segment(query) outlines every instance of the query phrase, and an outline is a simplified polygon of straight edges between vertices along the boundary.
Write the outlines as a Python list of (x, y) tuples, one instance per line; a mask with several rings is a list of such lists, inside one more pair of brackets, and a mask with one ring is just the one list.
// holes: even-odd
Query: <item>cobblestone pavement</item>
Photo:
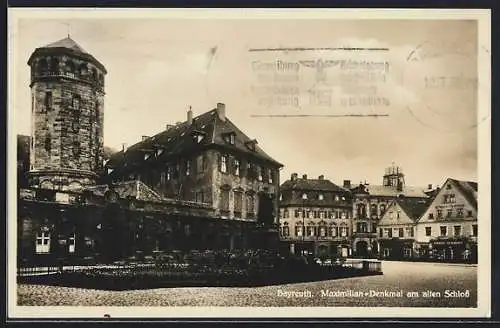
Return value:
[[(477, 270), (476, 266), (429, 263), (383, 262), (384, 275), (315, 282), (248, 288), (206, 287), (198, 288), (165, 288), (145, 290), (117, 291), (110, 291), (22, 284), (18, 286), (18, 305), (77, 306), (364, 306), (375, 307), (379, 306), (392, 307), (477, 307)], [(446, 290), (463, 292), (462, 297), (445, 297)], [(434, 292), (434, 297), (424, 297), (426, 291)], [(408, 292), (419, 292), (418, 297), (409, 297)], [(326, 291), (330, 291), (329, 296), (324, 296)], [(294, 294), (289, 292), (304, 292)], [(342, 296), (339, 292), (345, 292)], [(402, 292), (401, 296), (396, 292)]]

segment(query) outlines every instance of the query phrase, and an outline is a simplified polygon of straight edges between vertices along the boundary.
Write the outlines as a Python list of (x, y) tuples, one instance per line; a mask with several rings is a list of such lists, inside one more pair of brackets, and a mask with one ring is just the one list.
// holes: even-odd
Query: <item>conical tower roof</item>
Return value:
[(65, 48), (87, 54), (87, 52), (79, 45), (68, 35), (69, 36), (65, 38), (55, 42), (49, 44), (43, 47), (44, 48)]

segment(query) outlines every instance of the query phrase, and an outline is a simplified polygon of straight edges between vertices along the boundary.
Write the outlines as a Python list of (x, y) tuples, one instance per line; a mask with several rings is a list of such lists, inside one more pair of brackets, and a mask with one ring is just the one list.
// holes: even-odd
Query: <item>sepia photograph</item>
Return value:
[(486, 10), (417, 10), (207, 9), (187, 10), (10, 8), (8, 26), (8, 262), (9, 316), (14, 318), (251, 317), (490, 317), (491, 186), (490, 167), (491, 102), (490, 12)]

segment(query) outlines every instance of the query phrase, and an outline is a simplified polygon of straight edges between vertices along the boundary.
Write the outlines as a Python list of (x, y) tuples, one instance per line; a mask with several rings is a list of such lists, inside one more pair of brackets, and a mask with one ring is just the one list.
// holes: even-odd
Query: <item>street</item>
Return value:
[(36, 285), (18, 285), (18, 305), (75, 306), (338, 306), (363, 307), (477, 307), (477, 267), (469, 265), (436, 263), (396, 262), (383, 261), (382, 266), (384, 274), (380, 276), (375, 276), (251, 288), (223, 288), (219, 287), (187, 288), (166, 288), (147, 290), (117, 291), (108, 291)]

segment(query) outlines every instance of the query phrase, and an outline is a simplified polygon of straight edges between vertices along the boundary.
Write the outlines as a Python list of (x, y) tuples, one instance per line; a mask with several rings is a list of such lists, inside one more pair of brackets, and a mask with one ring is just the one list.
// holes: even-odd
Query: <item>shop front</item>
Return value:
[(447, 261), (469, 261), (473, 262), (477, 260), (477, 244), (470, 241), (466, 238), (439, 238), (430, 241), (431, 256), (436, 260)]
[(379, 240), (380, 249), (380, 253), (379, 257), (382, 259), (397, 260), (408, 260), (413, 259), (415, 255), (414, 246), (414, 239), (402, 239), (394, 238), (392, 239), (383, 239)]

